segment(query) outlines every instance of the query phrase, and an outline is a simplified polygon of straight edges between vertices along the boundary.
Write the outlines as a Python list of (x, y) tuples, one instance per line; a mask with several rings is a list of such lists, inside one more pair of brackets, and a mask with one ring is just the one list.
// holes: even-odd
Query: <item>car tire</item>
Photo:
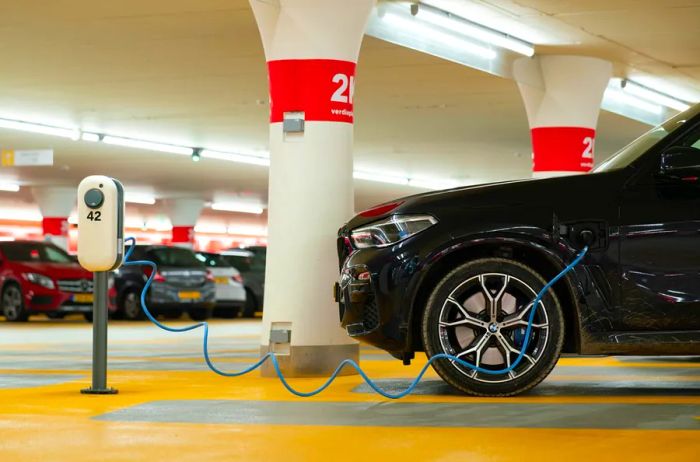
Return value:
[(122, 311), (126, 320), (135, 321), (146, 319), (146, 315), (141, 306), (140, 299), (140, 292), (134, 289), (128, 289), (125, 293), (122, 300)]
[(239, 316), (241, 310), (237, 307), (220, 307), (215, 309), (213, 315), (220, 318), (225, 319), (233, 319)]
[(182, 317), (183, 311), (182, 309), (178, 309), (174, 308), (176, 309), (168, 309), (166, 310), (162, 313), (165, 319), (172, 320), (176, 320)]
[(86, 322), (91, 323), (93, 322), (93, 313), (91, 312), (87, 312), (82, 314)]
[(245, 318), (251, 318), (255, 317), (255, 315), (258, 309), (257, 302), (255, 295), (250, 290), (246, 289), (246, 300), (243, 308), (241, 311), (241, 316)]
[(3, 306), (1, 311), (7, 322), (25, 322), (30, 318), (25, 308), (23, 296), (20, 286), (15, 283), (8, 283), (5, 286), (0, 297), (0, 302)]
[(204, 321), (210, 318), (214, 310), (210, 308), (193, 308), (188, 311), (189, 317), (194, 321)]
[[(422, 339), (428, 358), (440, 353), (449, 354), (486, 369), (501, 370), (509, 368), (522, 349), (532, 302), (547, 282), (536, 271), (523, 264), (507, 259), (489, 258), (474, 261), (460, 266), (445, 276), (437, 285), (430, 296), (422, 320)], [(540, 383), (552, 370), (560, 356), (564, 339), (564, 321), (561, 305), (551, 289), (543, 298), (537, 309), (525, 356), (511, 372), (497, 375), (476, 372), (447, 359), (436, 360), (432, 365), (435, 370), (448, 384), (465, 393), (478, 396), (510, 396), (525, 392)]]

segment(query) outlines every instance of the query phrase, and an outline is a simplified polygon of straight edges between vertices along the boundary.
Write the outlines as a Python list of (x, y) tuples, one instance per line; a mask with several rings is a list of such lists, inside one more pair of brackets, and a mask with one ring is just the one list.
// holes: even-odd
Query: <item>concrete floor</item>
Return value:
[[(622, 459), (700, 461), (700, 358), (562, 358), (550, 378), (527, 395), (504, 399), (479, 399), (456, 395), (431, 372), (415, 394), (400, 401), (388, 401), (370, 393), (357, 376), (342, 377), (320, 397), (303, 400), (289, 395), (275, 379), (263, 379), (256, 373), (240, 378), (227, 379), (208, 372), (201, 358), (201, 331), (170, 335), (146, 323), (114, 322), (110, 328), (110, 384), (121, 392), (114, 396), (83, 396), (78, 391), (89, 384), (91, 326), (76, 318), (62, 321), (37, 320), (20, 326), (0, 322), (0, 461), (130, 461), (335, 460), (458, 460), (481, 461), (521, 460), (616, 461)], [(211, 331), (211, 349), (217, 364), (232, 371), (254, 362), (258, 348), (259, 321), (214, 321)], [(423, 359), (406, 368), (379, 350), (362, 346), (362, 364), (369, 375), (391, 390), (402, 388), (417, 374)], [(292, 379), (296, 388), (309, 389), (319, 385), (320, 379)]]

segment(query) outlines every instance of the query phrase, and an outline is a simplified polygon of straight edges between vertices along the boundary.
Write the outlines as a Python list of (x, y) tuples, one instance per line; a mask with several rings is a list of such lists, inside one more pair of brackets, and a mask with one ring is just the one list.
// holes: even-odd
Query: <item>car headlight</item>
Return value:
[(25, 273), (24, 275), (27, 281), (32, 283), (43, 287), (49, 289), (55, 289), (55, 284), (51, 278), (41, 274), (35, 273)]
[(385, 219), (362, 227), (351, 231), (351, 239), (356, 248), (382, 247), (395, 244), (428, 228), (437, 223), (437, 221), (434, 217), (427, 215), (395, 215)]

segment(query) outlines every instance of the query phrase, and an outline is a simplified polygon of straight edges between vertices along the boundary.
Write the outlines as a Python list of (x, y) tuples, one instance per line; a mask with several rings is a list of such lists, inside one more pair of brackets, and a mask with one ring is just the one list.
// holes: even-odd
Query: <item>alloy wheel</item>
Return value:
[(2, 298), (2, 303), (3, 315), (9, 320), (16, 320), (21, 316), (22, 308), (22, 295), (20, 289), (14, 285), (10, 285), (4, 290)]
[[(524, 344), (528, 321), (537, 292), (519, 278), (504, 273), (483, 273), (463, 281), (446, 297), (439, 314), (439, 339), (443, 351), (484, 369), (498, 370), (510, 368), (518, 356)], [(540, 358), (549, 338), (549, 321), (544, 306), (541, 301), (537, 307), (525, 354), (517, 366), (508, 373), (495, 375), (476, 371), (452, 361), (455, 368), (468, 377), (478, 381), (492, 383), (507, 382), (524, 374), (532, 368)]]

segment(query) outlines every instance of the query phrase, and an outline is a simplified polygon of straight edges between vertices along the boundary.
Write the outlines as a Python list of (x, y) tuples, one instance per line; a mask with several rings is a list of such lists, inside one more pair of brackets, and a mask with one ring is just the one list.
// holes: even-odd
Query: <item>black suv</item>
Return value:
[(477, 372), (446, 359), (435, 361), (434, 368), (444, 380), (465, 393), (490, 396), (511, 395), (530, 389), (546, 377), (562, 353), (634, 355), (700, 355), (700, 105), (695, 106), (635, 140), (589, 175), (490, 184), (416, 195), (380, 206), (357, 215), (339, 231), (338, 247), (342, 273), (336, 291), (342, 325), (349, 334), (386, 350), (407, 364), (418, 350), (430, 356), (444, 352), (489, 370), (508, 369), (524, 345), (527, 322), (536, 293), (588, 244), (591, 248), (578, 267), (553, 287), (538, 306), (523, 360), (509, 373), (494, 375)]
[[(180, 317), (185, 310), (193, 320), (203, 320), (211, 317), (215, 304), (215, 283), (213, 277), (196, 257), (193, 251), (185, 248), (156, 245), (137, 245), (129, 260), (147, 260), (155, 262), (159, 269), (154, 278), (146, 299), (149, 310), (155, 315), (160, 314), (174, 318)], [(131, 266), (121, 266), (114, 274), (114, 283), (116, 300), (111, 301), (117, 305), (117, 314), (131, 320), (137, 320), (146, 318), (140, 303), (140, 296), (151, 270), (147, 267)]]

